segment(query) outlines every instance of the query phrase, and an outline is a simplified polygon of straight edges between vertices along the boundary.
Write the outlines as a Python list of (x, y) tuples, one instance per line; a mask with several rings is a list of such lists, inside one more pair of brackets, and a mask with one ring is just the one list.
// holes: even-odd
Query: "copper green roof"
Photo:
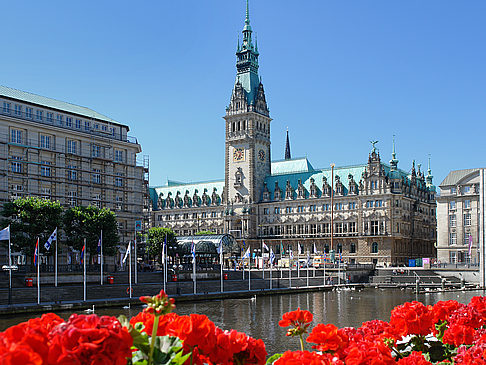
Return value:
[(272, 175), (284, 174), (302, 172), (309, 172), (315, 170), (305, 156), (304, 158), (298, 158), (281, 160), (273, 161), (271, 164), (271, 171)]
[(89, 108), (54, 99), (19, 90), (0, 85), (0, 96), (21, 101), (40, 106), (55, 109), (61, 111), (78, 115), (88, 118), (96, 119), (102, 121), (113, 123), (120, 125), (118, 122)]

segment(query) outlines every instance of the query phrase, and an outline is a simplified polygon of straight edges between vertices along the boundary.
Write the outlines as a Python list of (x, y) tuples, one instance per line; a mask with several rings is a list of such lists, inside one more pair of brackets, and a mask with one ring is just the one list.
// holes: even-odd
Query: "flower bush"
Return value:
[(52, 312), (19, 324), (0, 333), (0, 364), (25, 365), (43, 365), (56, 364), (93, 365), (212, 364), (227, 364), (231, 365), (256, 364), (295, 365), (299, 364), (322, 365), (349, 365), (368, 364), (373, 365), (486, 364), (486, 298), (475, 296), (467, 306), (454, 301), (441, 301), (431, 307), (415, 301), (398, 306), (392, 310), (390, 321), (373, 320), (364, 323), (358, 328), (339, 328), (332, 324), (318, 324), (308, 333), (314, 316), (306, 310), (299, 309), (284, 314), (278, 325), (287, 328), (287, 336), (298, 338), (301, 349), (274, 355), (268, 358), (264, 343), (241, 332), (219, 328), (205, 315), (194, 314), (183, 316), (172, 313), (174, 302), (162, 290), (157, 296), (139, 298), (148, 306), (133, 318), (73, 314), (66, 322)]

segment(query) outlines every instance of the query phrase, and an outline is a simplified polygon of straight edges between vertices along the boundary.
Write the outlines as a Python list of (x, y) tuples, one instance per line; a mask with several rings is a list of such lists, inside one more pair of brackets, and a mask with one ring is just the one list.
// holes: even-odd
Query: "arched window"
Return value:
[(378, 244), (377, 242), (373, 242), (372, 245), (371, 249), (371, 253), (378, 253)]
[(351, 243), (350, 246), (350, 253), (356, 253), (356, 245), (355, 243)]

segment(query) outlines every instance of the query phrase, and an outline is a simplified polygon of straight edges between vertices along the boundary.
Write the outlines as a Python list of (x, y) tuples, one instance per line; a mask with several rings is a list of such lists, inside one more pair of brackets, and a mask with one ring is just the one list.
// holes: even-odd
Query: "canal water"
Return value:
[[(463, 303), (468, 303), (473, 296), (485, 295), (485, 290), (448, 292), (430, 292), (417, 295), (410, 290), (369, 288), (360, 290), (338, 290), (327, 292), (315, 292), (287, 295), (264, 296), (253, 299), (230, 299), (193, 303), (182, 303), (176, 307), (176, 313), (183, 315), (192, 313), (205, 314), (218, 326), (223, 329), (235, 329), (256, 338), (261, 338), (265, 342), (269, 355), (289, 349), (295, 350), (299, 347), (297, 339), (285, 337), (286, 329), (278, 326), (278, 322), (284, 313), (300, 308), (311, 311), (314, 315), (314, 322), (310, 328), (319, 323), (332, 323), (339, 327), (353, 326), (358, 327), (364, 322), (374, 319), (389, 320), (391, 310), (396, 306), (409, 301), (418, 300), (427, 305), (432, 305), (441, 300), (453, 299)], [(137, 306), (130, 309), (116, 308), (95, 310), (98, 315), (115, 315), (123, 314), (129, 317), (136, 315), (142, 308)], [(39, 315), (30, 315), (5, 318), (0, 318), (0, 330)], [(58, 314), (64, 318), (69, 318), (70, 312), (62, 312)]]

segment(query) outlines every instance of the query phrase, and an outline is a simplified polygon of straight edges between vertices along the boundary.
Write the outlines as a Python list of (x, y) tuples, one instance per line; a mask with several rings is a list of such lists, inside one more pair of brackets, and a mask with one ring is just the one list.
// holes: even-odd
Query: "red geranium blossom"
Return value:
[(105, 364), (126, 365), (127, 358), (131, 357), (131, 348), (133, 341), (126, 328), (121, 325), (115, 317), (91, 315), (82, 315), (72, 314), (68, 321), (57, 326), (49, 335), (49, 339), (51, 343), (49, 354), (49, 364)]
[(340, 330), (332, 324), (318, 324), (312, 331), (307, 338), (307, 342), (318, 344), (312, 348), (316, 348), (320, 351), (336, 351), (347, 346), (348, 340), (348, 336), (346, 335), (344, 330)]
[(486, 365), (486, 344), (478, 344), (468, 348), (462, 346), (458, 349), (458, 353), (453, 359), (455, 364), (468, 365)]
[(282, 320), (279, 321), (279, 326), (282, 327), (294, 326), (288, 330), (286, 336), (299, 336), (307, 332), (307, 328), (308, 328), (313, 319), (313, 314), (306, 310), (302, 310), (301, 311), (299, 307), (297, 310), (285, 313), (282, 317)]
[(434, 324), (440, 321), (444, 321), (449, 319), (450, 315), (457, 310), (465, 307), (465, 305), (454, 300), (450, 300), (446, 301), (440, 301), (435, 304), (432, 309), (434, 316)]
[(447, 344), (451, 344), (457, 347), (463, 344), (466, 345), (472, 345), (475, 339), (476, 334), (476, 330), (470, 326), (458, 324), (451, 324), (448, 329), (444, 333), (442, 341)]
[(400, 365), (432, 365), (432, 363), (428, 361), (423, 357), (422, 352), (413, 351), (410, 355), (406, 357), (399, 360), (398, 363)]
[(392, 311), (391, 314), (390, 324), (395, 332), (399, 335), (403, 336), (408, 335), (426, 335), (432, 332), (434, 325), (434, 314), (431, 307), (415, 301), (395, 307)]
[(273, 365), (300, 365), (304, 364), (311, 365), (318, 365), (343, 364), (341, 360), (332, 361), (332, 355), (326, 354), (320, 354), (316, 352), (300, 351), (286, 351)]
[(373, 342), (369, 341), (363, 341), (358, 343), (352, 343), (349, 349), (347, 349), (347, 354), (344, 360), (345, 360), (346, 365), (390, 365), (395, 364), (395, 361), (391, 355), (390, 349), (381, 341), (377, 341)]

